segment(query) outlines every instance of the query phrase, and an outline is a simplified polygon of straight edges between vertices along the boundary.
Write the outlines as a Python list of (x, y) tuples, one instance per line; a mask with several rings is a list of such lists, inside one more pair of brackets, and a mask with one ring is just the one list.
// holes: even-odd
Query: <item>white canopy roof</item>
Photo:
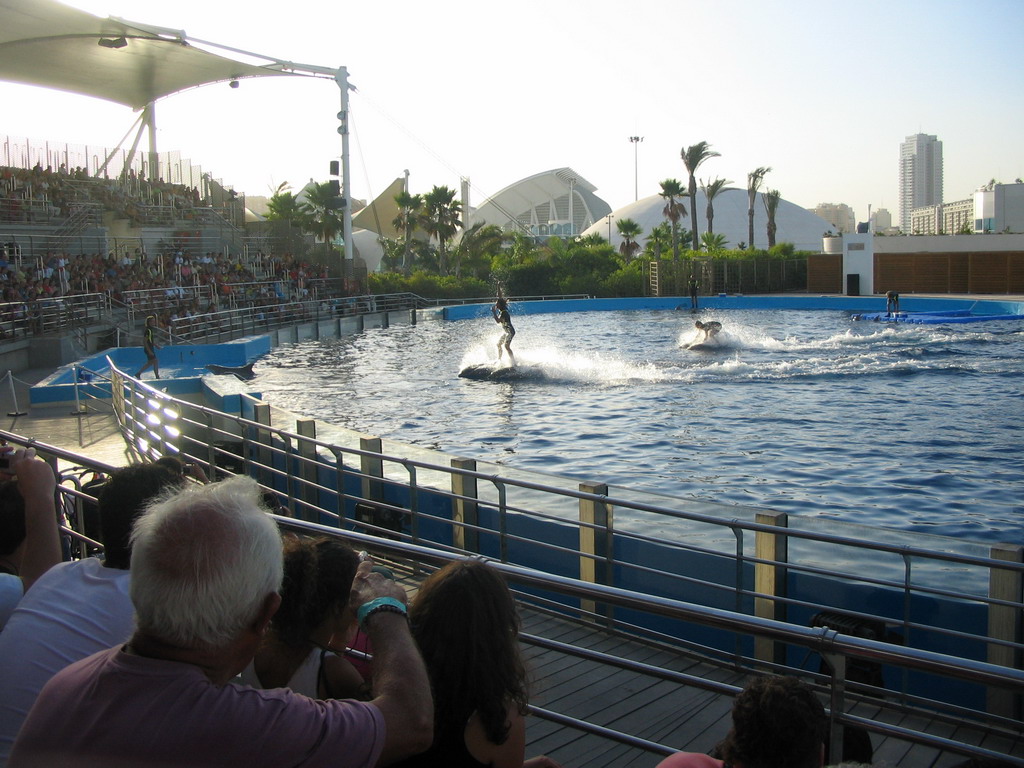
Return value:
[[(187, 38), (184, 31), (168, 29), (112, 17), (104, 19), (51, 0), (0, 0), (0, 80), (40, 86), (91, 96), (139, 109), (167, 95), (204, 84), (258, 76), (281, 75), (334, 76), (334, 70), (295, 64)], [(214, 53), (214, 49), (243, 56), (253, 63), (245, 63)]]

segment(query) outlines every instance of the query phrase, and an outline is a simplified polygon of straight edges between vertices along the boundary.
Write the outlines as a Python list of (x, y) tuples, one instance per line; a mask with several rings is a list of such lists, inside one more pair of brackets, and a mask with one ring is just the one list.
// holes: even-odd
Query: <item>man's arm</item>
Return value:
[[(367, 616), (363, 624), (373, 650), (373, 702), (383, 714), (386, 726), (385, 743), (378, 765), (387, 765), (398, 760), (427, 750), (432, 743), (434, 713), (429, 681), (422, 658), (409, 630), (407, 617), (393, 611), (376, 611)], [(405, 590), (394, 581), (371, 571), (372, 562), (364, 561), (360, 565), (353, 583), (350, 604), (354, 610), (377, 597), (390, 597), (406, 603)]]
[(56, 482), (53, 471), (49, 464), (37, 457), (32, 449), (11, 453), (9, 472), (16, 475), (18, 490), (24, 500), (26, 536), (22, 548), (19, 574), (22, 579), (24, 592), (28, 590), (42, 574), (62, 560), (56, 513), (54, 494)]

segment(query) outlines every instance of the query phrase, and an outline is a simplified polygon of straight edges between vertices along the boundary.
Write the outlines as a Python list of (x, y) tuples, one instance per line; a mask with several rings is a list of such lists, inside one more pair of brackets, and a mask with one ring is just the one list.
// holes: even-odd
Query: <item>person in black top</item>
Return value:
[(142, 373), (149, 368), (153, 368), (156, 379), (160, 379), (159, 366), (156, 351), (159, 347), (155, 340), (156, 318), (153, 314), (146, 318), (146, 325), (144, 330), (143, 349), (146, 355), (147, 359), (145, 363), (136, 374), (136, 378), (141, 378)]
[(515, 361), (510, 345), (513, 338), (516, 332), (513, 326), (508, 309), (507, 300), (503, 297), (499, 296), (490, 310), (494, 319), (503, 328), (503, 334), (498, 342), (498, 356), (500, 360), (505, 350), (508, 352), (510, 361), (514, 363)]

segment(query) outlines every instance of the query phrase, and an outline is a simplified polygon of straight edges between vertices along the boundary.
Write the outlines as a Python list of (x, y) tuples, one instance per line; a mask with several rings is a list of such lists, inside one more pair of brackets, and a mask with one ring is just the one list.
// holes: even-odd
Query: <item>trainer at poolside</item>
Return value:
[(179, 765), (184, 766), (381, 766), (428, 748), (432, 740), (433, 708), (426, 671), (407, 626), (404, 588), (371, 569), (372, 562), (360, 563), (349, 600), (374, 648), (374, 698), (368, 703), (345, 700), (316, 701), (284, 689), (258, 690), (230, 682), (251, 660), (281, 599), (282, 547), (279, 531), (261, 504), (259, 486), (248, 477), (234, 477), (221, 482), (195, 486), (159, 501), (137, 522), (133, 534), (131, 598), (135, 608), (137, 629), (127, 644), (97, 653), (62, 670), (44, 687), (14, 745), (9, 766)]
[(900, 311), (899, 306), (899, 293), (891, 290), (886, 292), (886, 317), (891, 317), (889, 315), (898, 316)]

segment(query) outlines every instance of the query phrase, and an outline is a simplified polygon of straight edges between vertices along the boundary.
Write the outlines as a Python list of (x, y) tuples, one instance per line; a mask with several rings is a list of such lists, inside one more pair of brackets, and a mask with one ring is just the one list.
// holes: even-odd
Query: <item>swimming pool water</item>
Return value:
[[(332, 340), (302, 342), (278, 347), (257, 363), (253, 388), (278, 407), (355, 430), (480, 460), (683, 497), (988, 541), (1024, 542), (1021, 528), (1024, 469), (1020, 445), (1024, 415), (1024, 320), (1004, 320), (964, 325), (893, 325), (854, 321), (848, 312), (824, 310), (639, 311), (513, 316), (518, 332), (513, 345), (518, 363), (537, 375), (526, 382), (473, 381), (457, 377), (462, 366), (494, 359), (500, 329), (490, 318), (396, 326)], [(686, 351), (696, 319), (722, 321), (721, 347), (709, 352)]]

